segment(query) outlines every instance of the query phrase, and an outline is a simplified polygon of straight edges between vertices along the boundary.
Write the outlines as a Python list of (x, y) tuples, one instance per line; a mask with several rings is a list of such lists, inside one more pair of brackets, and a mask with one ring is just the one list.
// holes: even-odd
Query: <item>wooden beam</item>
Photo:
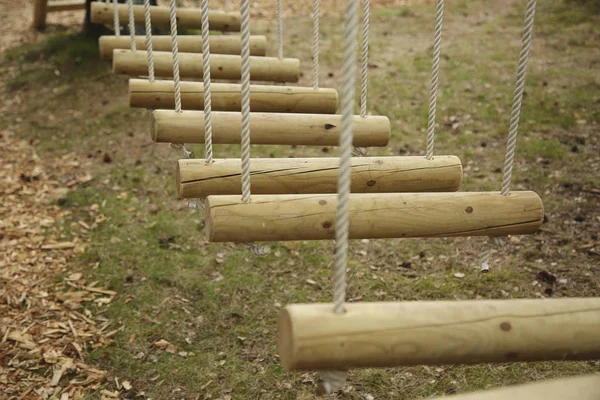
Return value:
[[(209, 13), (209, 25), (211, 30), (218, 31), (240, 31), (240, 16), (239, 12), (228, 12), (211, 10)], [(201, 25), (201, 11), (197, 8), (177, 8), (177, 25), (179, 29), (200, 29)], [(112, 24), (113, 20), (113, 3), (92, 2), (91, 7), (91, 17), (93, 23)], [(170, 28), (169, 7), (161, 6), (151, 6), (151, 18), (153, 27), (166, 28)], [(135, 23), (138, 25), (144, 25), (144, 5), (134, 5), (134, 11)], [(118, 9), (119, 17), (122, 24), (126, 24), (128, 20), (128, 6), (125, 4), (119, 4)]]
[[(462, 164), (456, 156), (437, 156), (432, 160), (427, 160), (423, 157), (352, 157), (352, 180), (351, 189), (353, 193), (369, 193), (439, 191), (457, 191), (462, 179)], [(253, 194), (291, 194), (336, 193), (339, 162), (339, 158), (275, 158), (271, 159), (251, 159), (252, 190)], [(209, 165), (200, 159), (180, 159), (177, 165), (177, 190), (180, 198), (205, 198), (212, 195), (226, 195), (241, 194), (241, 163), (239, 159), (218, 159)]]
[(86, 0), (57, 0), (55, 1), (50, 1), (48, 4), (47, 11), (50, 12), (70, 11), (77, 10), (85, 10), (86, 6)]
[[(255, 81), (288, 82), (295, 82), (299, 81), (300, 65), (300, 60), (293, 58), (262, 57), (250, 56), (250, 71), (251, 79)], [(148, 58), (147, 51), (140, 50), (136, 51), (118, 49), (113, 51), (113, 73), (134, 76), (148, 76)], [(211, 79), (241, 80), (241, 56), (234, 55), (212, 54), (210, 58), (211, 70)], [(203, 55), (196, 53), (179, 53), (179, 70), (181, 78), (192, 78), (199, 79), (203, 77)], [(153, 51), (155, 75), (159, 77), (173, 77), (173, 58), (171, 52)]]
[[(336, 112), (338, 98), (337, 91), (333, 89), (320, 88), (316, 90), (309, 87), (300, 87), (269, 85), (251, 85), (251, 112), (312, 113), (332, 114)], [(174, 86), (173, 81), (158, 80), (154, 82), (138, 79), (129, 79), (129, 102), (131, 107), (138, 107), (154, 109), (174, 109)], [(212, 110), (217, 111), (241, 111), (241, 84), (212, 83)], [(181, 87), (182, 105), (184, 109), (202, 110), (204, 106), (203, 97), (203, 83), (183, 81)]]
[(589, 375), (587, 376), (573, 377), (548, 381), (543, 381), (494, 389), (472, 393), (454, 395), (451, 397), (437, 397), (432, 400), (566, 400), (570, 399), (585, 400), (600, 400), (600, 375)]
[(47, 6), (48, 0), (34, 0), (34, 14), (32, 26), (35, 29), (41, 29), (46, 26)]
[[(210, 47), (211, 53), (218, 54), (232, 54), (237, 55), (241, 54), (241, 39), (239, 35), (212, 35), (210, 38)], [(100, 56), (104, 59), (112, 59), (114, 49), (130, 49), (131, 44), (129, 36), (112, 36), (100, 36), (99, 41)], [(178, 37), (179, 51), (183, 53), (202, 53), (202, 37), (199, 35), (182, 35)], [(250, 54), (253, 56), (265, 56), (267, 40), (265, 36), (253, 35), (250, 38)], [(171, 52), (171, 37), (166, 35), (153, 35), (152, 40), (153, 50)], [(136, 45), (138, 50), (146, 50), (146, 36), (136, 36)]]
[(346, 369), (352, 368), (501, 362), (598, 359), (600, 355), (600, 298), (564, 298), (563, 299), (523, 300), (423, 301), (408, 302), (348, 303), (344, 314), (334, 314), (332, 304), (311, 304), (289, 305), (280, 311), (278, 344), (281, 361), (285, 368), (292, 370)]
[[(252, 112), (250, 120), (251, 144), (337, 146), (339, 142), (341, 116), (334, 114), (314, 114), (266, 113)], [(157, 110), (153, 112), (152, 137), (154, 141), (172, 143), (204, 143), (204, 111), (186, 111), (182, 113), (178, 113), (172, 110)], [(370, 116), (363, 118), (356, 116), (353, 120), (353, 142), (355, 146), (363, 147), (374, 146), (384, 146), (388, 144), (391, 133), (390, 122), (386, 116)], [(241, 139), (241, 112), (224, 112), (212, 112), (213, 142), (219, 144), (239, 144)]]
[[(350, 239), (470, 236), (496, 236), (514, 234), (533, 234), (541, 227), (543, 218), (543, 206), (540, 197), (532, 191), (520, 191), (503, 197), (499, 192), (461, 193), (400, 193), (350, 194)], [(240, 196), (211, 196), (207, 198), (206, 229), (210, 242), (234, 242), (320, 240), (334, 239), (337, 204), (337, 195), (333, 194), (317, 195), (255, 195), (250, 203), (241, 202)]]

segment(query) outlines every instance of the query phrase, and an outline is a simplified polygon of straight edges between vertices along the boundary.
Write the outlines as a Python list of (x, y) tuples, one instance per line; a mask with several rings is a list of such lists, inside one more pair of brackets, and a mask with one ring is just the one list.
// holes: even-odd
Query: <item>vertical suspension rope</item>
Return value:
[(319, 30), (320, 32), (319, 23), (319, 0), (313, 0), (313, 89), (317, 90), (319, 87)]
[(132, 51), (136, 51), (137, 49), (136, 45), (135, 30), (135, 20), (133, 4), (133, 0), (127, 0), (128, 9), (129, 29), (131, 45), (131, 49)]
[(170, 29), (172, 46), (173, 66), (174, 90), (175, 109), (177, 113), (182, 113), (181, 95), (178, 51), (177, 30), (176, 7), (176, 0), (169, 0), (170, 14)]
[[(534, 20), (536, 5), (536, 0), (528, 0), (526, 7), (524, 27), (523, 29), (522, 42), (519, 59), (516, 82), (514, 93), (510, 124), (507, 142), (507, 147), (504, 165), (504, 171), (501, 192), (503, 196), (509, 196), (517, 140), (518, 130), (526, 73), (532, 37)], [(507, 243), (505, 237), (490, 237), (483, 247), (482, 253), (481, 272), (489, 272), (489, 267), (491, 248), (492, 244), (501, 246)]]
[(277, 17), (278, 39), (278, 58), (281, 59), (283, 58), (283, 11), (282, 0), (278, 0), (277, 3)]
[(370, 0), (363, 0), (364, 11), (363, 12), (362, 39), (361, 75), (361, 95), (360, 100), (361, 118), (366, 118), (367, 114), (367, 105), (368, 83), (368, 64), (369, 40)]
[[(353, 137), (352, 124), (354, 105), (357, 53), (358, 15), (358, 0), (346, 0), (345, 17), (343, 73), (341, 99), (340, 103), (341, 115), (340, 154), (340, 163), (338, 179), (338, 203), (335, 228), (335, 259), (333, 280), (334, 298), (334, 313), (341, 314), (345, 312), (346, 283), (346, 275), (348, 252), (349, 224), (349, 209), (351, 173), (352, 141)], [(340, 370), (321, 371), (324, 380), (320, 386), (320, 391), (324, 393), (333, 393), (342, 389), (346, 378), (346, 371)]]
[(250, 203), (251, 197), (250, 168), (250, 67), (249, 63), (250, 53), (250, 29), (249, 0), (241, 0), (241, 85), (241, 109), (242, 113), (241, 128), (241, 159), (242, 169), (241, 173), (242, 193), (242, 201)]
[(203, 61), (203, 79), (204, 101), (205, 144), (205, 162), (208, 164), (213, 162), (212, 136), (211, 89), (210, 58), (210, 47), (209, 40), (210, 32), (209, 28), (208, 7), (208, 0), (201, 0), (201, 21), (202, 39)]
[(228, 0), (224, 0), (224, 11), (228, 11), (229, 5), (229, 4)]
[(433, 57), (431, 81), (428, 127), (426, 154), (426, 159), (431, 160), (433, 157), (435, 134), (436, 112), (437, 99), (440, 56), (442, 33), (443, 18), (444, 4), (444, 0), (437, 0), (436, 15), (434, 34), (434, 40)]
[(146, 37), (146, 44), (148, 60), (148, 67), (149, 81), (154, 83), (155, 79), (154, 66), (153, 54), (152, 33), (152, 29), (150, 9), (150, 0), (144, 0), (144, 10)]
[(120, 24), (119, 17), (118, 4), (118, 0), (113, 0), (113, 22), (114, 26), (115, 36), (119, 37), (120, 35)]
[(536, 4), (536, 0), (528, 0), (526, 10), (524, 27), (518, 68), (517, 71), (517, 78), (515, 87), (510, 124), (508, 137), (501, 194), (505, 196), (509, 196), (513, 169), (519, 122), (527, 67), (532, 36), (533, 26)]

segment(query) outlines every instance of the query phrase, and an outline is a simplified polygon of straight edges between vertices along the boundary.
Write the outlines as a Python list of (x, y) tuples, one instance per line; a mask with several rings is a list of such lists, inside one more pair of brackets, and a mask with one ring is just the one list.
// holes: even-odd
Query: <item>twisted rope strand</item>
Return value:
[(175, 109), (177, 113), (182, 113), (181, 94), (180, 82), (178, 49), (177, 32), (176, 1), (175, 0), (169, 0), (170, 14), (170, 29), (172, 46), (173, 66), (174, 90)]
[(137, 50), (136, 44), (135, 31), (135, 20), (133, 4), (133, 0), (127, 0), (128, 10), (129, 28), (131, 47), (132, 52)]
[(250, 166), (250, 68), (249, 64), (250, 44), (250, 29), (249, 0), (242, 0), (241, 4), (241, 97), (242, 119), (241, 130), (241, 155), (242, 171), (241, 175), (242, 187), (242, 201), (250, 203), (251, 197)]
[[(344, 41), (343, 82), (340, 108), (342, 117), (341, 122), (340, 147), (340, 163), (338, 179), (338, 203), (335, 228), (335, 259), (333, 280), (334, 296), (334, 313), (339, 314), (345, 313), (346, 281), (346, 273), (348, 253), (350, 193), (352, 146), (353, 133), (352, 129), (356, 76), (358, 21), (358, 0), (346, 0)], [(339, 391), (343, 386), (346, 376), (346, 371), (337, 370), (320, 372), (324, 380), (319, 388), (328, 393)]]
[(313, 89), (317, 90), (319, 87), (319, 34), (320, 29), (319, 26), (319, 0), (313, 0)]
[(522, 43), (517, 74), (516, 86), (515, 86), (512, 110), (507, 145), (501, 194), (505, 196), (509, 196), (512, 176), (520, 115), (527, 67), (532, 36), (533, 26), (536, 4), (536, 0), (528, 0), (525, 17), (524, 29), (522, 39)]
[(282, 0), (278, 0), (277, 5), (277, 17), (278, 39), (278, 58), (281, 59), (283, 58), (283, 11)]
[(361, 118), (366, 118), (367, 114), (367, 105), (368, 83), (368, 64), (369, 42), (370, 6), (370, 0), (364, 0), (363, 6), (364, 6), (363, 16), (362, 35), (361, 79), (361, 95), (360, 100)]
[(146, 42), (148, 61), (148, 67), (149, 81), (154, 83), (155, 79), (154, 64), (153, 54), (152, 31), (151, 19), (150, 8), (150, 0), (144, 0), (145, 23), (146, 37)]
[(119, 17), (118, 4), (118, 0), (113, 0), (113, 22), (114, 26), (115, 36), (120, 37), (120, 24)]
[(209, 21), (208, 0), (201, 0), (201, 19), (202, 39), (203, 61), (203, 80), (204, 102), (205, 143), (205, 162), (208, 164), (213, 162), (212, 135), (212, 123), (211, 90), (210, 57), (210, 51), (209, 36), (210, 32), (209, 25)]
[(436, 109), (437, 103), (438, 83), (439, 73), (440, 56), (442, 33), (444, 4), (444, 0), (437, 0), (436, 17), (434, 33), (434, 39), (433, 58), (430, 97), (428, 127), (427, 140), (426, 155), (426, 159), (431, 160), (433, 156), (435, 136)]

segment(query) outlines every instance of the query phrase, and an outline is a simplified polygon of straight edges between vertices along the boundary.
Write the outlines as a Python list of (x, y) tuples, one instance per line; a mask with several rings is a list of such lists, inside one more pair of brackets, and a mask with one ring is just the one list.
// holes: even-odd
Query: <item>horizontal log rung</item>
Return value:
[[(338, 146), (341, 122), (341, 116), (333, 114), (316, 114), (270, 113), (252, 112), (250, 120), (251, 144), (276, 145)], [(179, 113), (173, 110), (157, 110), (152, 113), (152, 139), (157, 142), (178, 143), (204, 143), (205, 135), (204, 113), (199, 111), (186, 111)], [(382, 147), (388, 144), (391, 133), (390, 120), (384, 116), (369, 116), (365, 118), (356, 115), (353, 119), (353, 145), (361, 147), (377, 146)], [(239, 144), (241, 140), (241, 112), (212, 112), (213, 143), (220, 144)]]
[[(337, 109), (338, 95), (335, 89), (320, 88), (316, 90), (311, 87), (281, 86), (274, 85), (250, 85), (251, 95), (251, 111), (256, 112), (334, 114)], [(129, 103), (131, 107), (138, 107), (154, 109), (174, 109), (174, 85), (172, 80), (157, 80), (153, 82), (142, 79), (129, 79)], [(212, 91), (212, 111), (241, 111), (241, 85), (230, 83), (213, 83), (211, 87)], [(198, 82), (181, 81), (181, 87), (182, 107), (187, 110), (202, 110), (204, 106), (203, 97), (203, 84)]]
[(332, 304), (311, 304), (289, 305), (281, 310), (279, 318), (279, 353), (283, 366), (291, 370), (319, 370), (379, 367), (500, 362), (599, 359), (600, 352), (600, 298), (562, 298), (564, 299), (524, 300), (417, 301), (410, 302), (346, 303), (344, 314), (334, 314)]
[(49, 1), (47, 7), (47, 12), (71, 11), (72, 10), (84, 10), (86, 7), (86, 0), (58, 0), (56, 1)]
[[(475, 236), (499, 236), (534, 233), (541, 227), (543, 219), (543, 203), (536, 193), (528, 191), (516, 191), (505, 197), (498, 192), (452, 193), (355, 193), (350, 194), (349, 216), (350, 222), (349, 233), (350, 239)], [(326, 240), (334, 238), (338, 198), (336, 194), (300, 194), (296, 195), (254, 195), (249, 203), (241, 201), (240, 196), (208, 196), (206, 204), (206, 228), (210, 242), (292, 241), (301, 240)]]
[[(352, 184), (351, 189), (353, 193), (416, 192), (425, 191), (457, 191), (460, 185), (462, 176), (462, 165), (459, 159), (453, 156), (436, 156), (432, 161), (421, 157), (352, 157)], [(276, 159), (251, 159), (251, 171), (252, 193), (259, 194), (335, 193), (337, 189), (337, 179), (339, 163), (339, 158), (280, 158)], [(239, 159), (217, 159), (209, 164), (200, 159), (180, 159), (177, 164), (177, 191), (180, 198), (204, 198), (211, 195), (226, 195), (241, 194), (241, 163)]]

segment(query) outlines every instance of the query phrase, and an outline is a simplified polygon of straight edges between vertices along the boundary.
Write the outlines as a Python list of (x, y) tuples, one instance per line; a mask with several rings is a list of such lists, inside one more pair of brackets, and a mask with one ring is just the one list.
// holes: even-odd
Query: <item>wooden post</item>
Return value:
[(279, 318), (279, 354), (284, 367), (291, 370), (347, 369), (352, 368), (501, 362), (600, 359), (600, 298), (564, 298), (560, 299), (529, 300), (419, 301), (412, 302), (348, 303), (344, 314), (334, 314), (332, 304), (311, 304), (289, 305), (281, 310)]
[(585, 400), (600, 400), (600, 375), (587, 375), (589, 376), (572, 377), (564, 379), (559, 379), (506, 387), (460, 395), (454, 395), (451, 397), (437, 397), (431, 400), (542, 400), (566, 400), (570, 399)]
[[(260, 57), (250, 56), (250, 69), (251, 79), (255, 81), (290, 82), (298, 82), (300, 69), (300, 61), (294, 58)], [(148, 59), (147, 52), (142, 50), (134, 51), (122, 50), (114, 50), (113, 57), (113, 73), (134, 76), (146, 76), (148, 72)], [(218, 54), (212, 54), (210, 58), (211, 64), (211, 79), (241, 80), (241, 56)], [(196, 53), (179, 53), (179, 69), (181, 78), (193, 78), (200, 79), (203, 75), (203, 55)], [(155, 74), (160, 77), (173, 77), (173, 58), (171, 52), (165, 52), (153, 51)]]
[[(516, 191), (505, 197), (498, 192), (464, 193), (400, 193), (350, 194), (350, 239), (469, 236), (497, 236), (534, 233), (542, 226), (543, 206), (540, 197), (532, 191)], [(240, 196), (209, 196), (206, 203), (206, 229), (210, 242), (237, 242), (315, 240), (333, 239), (335, 231), (337, 196), (333, 194), (317, 195), (255, 195), (250, 203), (241, 202)]]
[[(457, 191), (462, 180), (462, 165), (459, 159), (453, 156), (437, 156), (432, 160), (427, 160), (423, 157), (356, 157), (352, 159), (352, 193), (412, 192), (429, 191)], [(336, 193), (339, 158), (274, 158), (272, 159), (251, 159), (252, 190), (254, 194), (287, 194)], [(241, 194), (241, 164), (239, 159), (216, 159), (211, 165), (200, 159), (179, 159), (177, 166), (177, 190), (180, 198), (205, 198), (212, 195), (226, 195)]]
[[(230, 54), (237, 55), (241, 54), (241, 43), (239, 35), (215, 35), (210, 37), (210, 47), (211, 53), (218, 54)], [(129, 49), (131, 45), (129, 36), (112, 36), (100, 36), (99, 41), (100, 56), (104, 59), (112, 59), (114, 49)], [(178, 37), (178, 41), (179, 51), (183, 53), (202, 53), (202, 37), (199, 35), (183, 35)], [(254, 35), (250, 37), (250, 54), (253, 56), (265, 56), (267, 40), (265, 36)], [(166, 35), (153, 35), (152, 40), (153, 49), (156, 51), (171, 51), (171, 37)], [(146, 50), (146, 40), (145, 36), (136, 36), (136, 45), (138, 50)]]
[[(216, 31), (240, 31), (240, 16), (239, 12), (228, 12), (211, 10), (209, 13), (209, 21), (210, 29)], [(198, 8), (177, 8), (177, 23), (179, 29), (200, 29), (201, 25), (201, 10)], [(92, 2), (92, 23), (112, 24), (113, 19), (113, 5), (109, 3)], [(151, 6), (151, 18), (153, 27), (166, 28), (170, 27), (169, 7), (159, 6)], [(144, 24), (144, 5), (134, 5), (134, 16), (136, 24), (140, 25)], [(125, 23), (128, 21), (128, 6), (125, 4), (118, 5), (119, 19)]]
[[(337, 92), (333, 89), (326, 89), (320, 88), (316, 90), (310, 87), (300, 87), (268, 85), (251, 85), (251, 108), (253, 112), (309, 113), (315, 113), (332, 114), (336, 112), (338, 99)], [(132, 78), (129, 82), (129, 102), (131, 107), (138, 107), (154, 109), (174, 109), (174, 86), (173, 81), (151, 81)], [(217, 83), (212, 83), (212, 110), (217, 111), (241, 111), (241, 85), (237, 84)], [(203, 100), (203, 83), (184, 81), (181, 85), (182, 104), (184, 109), (202, 110), (204, 105)]]
[(46, 24), (47, 6), (48, 0), (35, 0), (34, 7), (34, 16), (32, 26), (35, 29), (40, 29), (44, 28)]
[[(251, 136), (251, 144), (264, 144), (330, 146), (337, 146), (339, 142), (341, 116), (334, 114), (311, 114), (267, 113), (253, 112), (250, 120)], [(152, 137), (154, 141), (173, 143), (204, 143), (204, 113), (199, 111), (186, 111), (182, 113), (170, 110), (157, 110), (153, 112)], [(355, 146), (365, 147), (372, 146), (384, 146), (388, 144), (391, 132), (389, 119), (384, 116), (370, 116), (363, 118), (356, 116), (353, 120), (353, 142)], [(239, 144), (241, 139), (241, 112), (212, 112), (213, 142), (220, 144)]]

